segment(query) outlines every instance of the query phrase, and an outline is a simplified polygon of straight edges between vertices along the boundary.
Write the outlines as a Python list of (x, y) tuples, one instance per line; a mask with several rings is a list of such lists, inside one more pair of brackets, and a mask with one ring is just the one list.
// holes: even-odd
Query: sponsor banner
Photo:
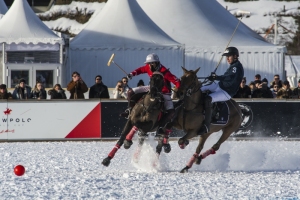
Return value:
[(102, 137), (120, 137), (121, 134), (124, 126), (125, 126), (127, 119), (124, 118), (119, 116), (120, 113), (124, 111), (127, 107), (128, 106), (128, 102), (127, 101), (117, 100), (113, 100), (109, 101), (102, 101), (101, 104), (102, 108), (101, 109), (101, 113), (102, 119), (101, 123), (102, 131)]
[(101, 138), (101, 109), (99, 101), (69, 101), (11, 101), (0, 103), (1, 118), (0, 127), (0, 140), (44, 139), (62, 139), (66, 138), (70, 139), (83, 138)]
[[(266, 99), (235, 99), (238, 103), (243, 112), (241, 128), (231, 135), (231, 137), (237, 137), (241, 138), (248, 137), (268, 137), (291, 138), (295, 138), (300, 137), (300, 125), (299, 121), (300, 117), (300, 100), (288, 100)], [(102, 130), (103, 134), (102, 137), (119, 137), (127, 119), (120, 118), (118, 114), (127, 108), (127, 102), (123, 101), (118, 102), (101, 102), (106, 107), (102, 109), (102, 116), (110, 116), (102, 120)], [(184, 131), (172, 129), (171, 137), (180, 137), (184, 135)]]
[(249, 124), (245, 127), (232, 134), (232, 137), (267, 137), (290, 138), (300, 138), (300, 125), (299, 121), (300, 117), (300, 100), (280, 100), (264, 101), (256, 99), (256, 101), (236, 101), (249, 107), (251, 110), (249, 117), (244, 119), (243, 124)]

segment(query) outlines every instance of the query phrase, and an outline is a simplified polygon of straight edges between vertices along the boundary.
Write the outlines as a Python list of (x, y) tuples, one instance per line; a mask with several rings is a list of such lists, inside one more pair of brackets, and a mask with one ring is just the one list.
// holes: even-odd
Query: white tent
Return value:
[[(117, 81), (126, 75), (122, 71), (112, 64), (108, 69), (107, 63), (112, 53), (115, 53), (115, 62), (118, 64), (128, 73), (137, 67), (143, 65), (147, 55), (150, 53), (157, 53), (162, 63), (168, 68), (176, 66), (177, 70), (181, 73), (180, 67), (183, 63), (183, 58), (184, 50), (180, 44), (171, 38), (158, 27), (144, 12), (135, 0), (109, 0), (100, 13), (90, 21), (87, 25), (70, 43), (69, 69), (68, 73), (70, 78), (73, 71), (78, 71), (89, 86), (94, 85), (94, 77), (98, 74), (102, 75), (104, 84), (110, 87), (115, 87)], [(129, 85), (134, 88), (139, 79), (144, 79), (145, 83), (150, 79), (145, 75), (133, 79)]]
[[(291, 87), (297, 87), (298, 83), (298, 81), (300, 78), (300, 56), (295, 56), (297, 55), (291, 56), (292, 55), (287, 55), (285, 58), (285, 63), (286, 75), (287, 79), (290, 83)], [(285, 80), (284, 78), (283, 81)]]
[[(26, 0), (15, 0), (11, 7), (5, 15), (0, 22), (0, 43), (6, 43), (7, 45), (6, 50), (10, 51), (17, 50), (34, 50), (39, 49), (43, 50), (45, 48), (42, 46), (47, 46), (46, 49), (59, 49), (59, 45), (56, 44), (63, 44), (63, 40), (59, 37), (42, 22), (33, 11)], [(34, 47), (30, 45), (28, 44), (34, 44)], [(38, 46), (41, 45), (41, 47)]]
[[(137, 0), (140, 5), (152, 20), (163, 30), (175, 40), (185, 45), (185, 66), (189, 69), (201, 68), (198, 76), (207, 76), (215, 69), (222, 56), (221, 56), (239, 22), (233, 15), (224, 8), (215, 0), (185, 0), (184, 2), (181, 0)], [(263, 77), (269, 79), (273, 78), (274, 73), (279, 73), (283, 78), (284, 72), (284, 57), (285, 47), (280, 46), (276, 46), (267, 42), (261, 37), (241, 22), (238, 27), (229, 46), (236, 46), (240, 52), (240, 59), (245, 69), (245, 75), (249, 81), (253, 80), (255, 74), (259, 73)], [(228, 65), (225, 58), (223, 59), (218, 69), (217, 74), (221, 74), (227, 69)]]
[(6, 13), (8, 9), (4, 1), (5, 0), (0, 0), (0, 20), (2, 18), (5, 13)]
[[(64, 43), (63, 39), (58, 36), (43, 23), (37, 16), (33, 11), (26, 0), (15, 0), (10, 8), (4, 16), (0, 21), (0, 44), (2, 44), (1, 50), (7, 54), (2, 53), (1, 59), (2, 65), (2, 70), (0, 71), (2, 79), (1, 82), (5, 82), (7, 73), (6, 73), (8, 64), (12, 67), (12, 63), (16, 63), (21, 70), (23, 68), (17, 60), (20, 59), (20, 55), (24, 56), (26, 53), (13, 54), (16, 52), (32, 52), (32, 54), (37, 51), (41, 52), (45, 51), (50, 52), (55, 52), (53, 54), (58, 57), (56, 65), (61, 69), (62, 57), (62, 46)], [(24, 67), (25, 58), (22, 57), (23, 60), (22, 63)], [(41, 65), (42, 59), (44, 58), (41, 58), (38, 65)], [(50, 58), (50, 55), (45, 56)], [(14, 60), (11, 62), (8, 60)], [(36, 82), (32, 80), (32, 83)], [(6, 62), (2, 62), (3, 60)]]

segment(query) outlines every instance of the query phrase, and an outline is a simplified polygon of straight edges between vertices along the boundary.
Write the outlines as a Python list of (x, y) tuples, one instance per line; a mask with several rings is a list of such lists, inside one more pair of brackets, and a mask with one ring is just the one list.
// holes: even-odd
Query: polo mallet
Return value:
[(126, 73), (126, 71), (122, 68), (116, 63), (115, 63), (113, 59), (114, 59), (115, 55), (114, 53), (113, 53), (109, 60), (107, 64), (107, 66), (110, 66), (112, 62), (113, 63), (121, 70), (126, 74), (127, 77), (128, 73)]
[[(251, 13), (248, 11), (238, 11), (238, 14), (242, 16), (241, 17), (231, 37), (224, 51), (227, 49), (231, 41), (232, 40), (235, 33), (238, 28), (241, 21), (244, 16), (250, 16)], [(214, 73), (215, 73), (219, 66), (223, 58), (223, 57), (222, 55), (217, 65), (215, 71), (214, 69)]]

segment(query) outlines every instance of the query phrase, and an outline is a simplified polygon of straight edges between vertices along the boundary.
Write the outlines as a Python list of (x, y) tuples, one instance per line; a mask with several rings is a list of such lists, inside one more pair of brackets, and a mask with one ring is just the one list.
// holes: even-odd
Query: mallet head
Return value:
[(110, 66), (111, 62), (112, 63), (115, 56), (115, 54), (113, 53), (109, 60), (107, 64), (107, 66)]

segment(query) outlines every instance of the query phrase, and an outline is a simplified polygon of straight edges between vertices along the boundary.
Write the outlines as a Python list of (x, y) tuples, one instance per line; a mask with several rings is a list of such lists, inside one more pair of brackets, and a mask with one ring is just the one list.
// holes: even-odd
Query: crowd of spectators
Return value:
[(269, 84), (267, 79), (265, 78), (261, 79), (261, 75), (257, 73), (254, 77), (254, 80), (250, 82), (248, 86), (246, 84), (246, 78), (244, 77), (240, 85), (240, 87), (237, 93), (234, 97), (235, 98), (272, 98), (283, 99), (300, 98), (300, 78), (298, 81), (298, 87), (291, 89), (289, 81), (284, 81), (280, 80), (280, 76), (277, 74), (274, 75), (274, 77), (273, 81)]
[[(285, 81), (280, 80), (280, 76), (276, 73), (271, 83), (269, 84), (266, 78), (261, 79), (261, 74), (256, 74), (253, 81), (248, 84), (245, 76), (242, 80), (239, 89), (233, 98), (259, 98), (296, 99), (300, 99), (300, 80), (299, 78), (297, 87), (291, 89), (289, 81), (285, 80)], [(89, 88), (82, 79), (79, 72), (72, 72), (72, 79), (67, 86), (67, 91), (69, 91), (70, 95), (69, 99), (84, 99), (84, 93), (88, 92), (89, 99), (100, 98), (127, 99), (127, 92), (130, 88), (128, 84), (128, 78), (124, 77), (118, 81), (112, 93), (114, 97), (110, 97), (108, 88), (102, 81), (102, 76), (98, 74), (95, 78), (95, 84)], [(37, 82), (33, 89), (27, 85), (25, 79), (20, 79), (18, 83), (11, 94), (7, 89), (5, 84), (0, 84), (0, 99), (16, 99), (20, 100), (27, 99), (47, 99), (47, 93), (50, 99), (67, 99), (66, 92), (61, 86), (60, 84), (55, 84), (54, 87), (47, 92), (41, 82)], [(137, 87), (146, 85), (142, 79), (137, 83)]]

